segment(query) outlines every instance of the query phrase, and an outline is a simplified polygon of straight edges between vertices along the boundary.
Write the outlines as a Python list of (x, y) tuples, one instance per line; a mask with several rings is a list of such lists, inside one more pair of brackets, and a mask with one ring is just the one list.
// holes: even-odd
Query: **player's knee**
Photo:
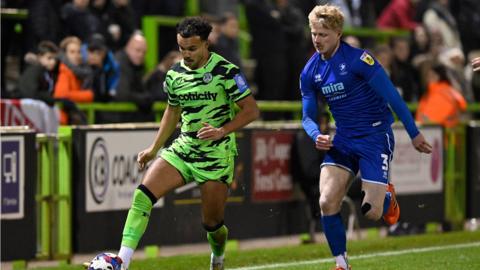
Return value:
[(207, 232), (214, 232), (216, 231), (224, 225), (224, 221), (208, 220), (204, 220), (202, 224), (204, 228)]
[(365, 202), (361, 207), (361, 211), (364, 216), (371, 220), (373, 220), (375, 221), (380, 219), (382, 215), (382, 209), (379, 207), (375, 207), (370, 204), (371, 203)]
[(322, 213), (327, 215), (339, 213), (341, 204), (334, 198), (331, 197), (333, 196), (321, 195), (319, 201), (319, 203)]

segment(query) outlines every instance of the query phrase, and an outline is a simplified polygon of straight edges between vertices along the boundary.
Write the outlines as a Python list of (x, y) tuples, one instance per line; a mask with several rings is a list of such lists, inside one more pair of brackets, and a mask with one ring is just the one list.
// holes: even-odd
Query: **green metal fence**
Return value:
[(38, 223), (37, 234), (38, 251), (36, 256), (40, 259), (69, 259), (72, 254), (72, 221), (71, 223), (72, 211), (71, 154), (71, 135), (68, 128), (62, 128), (58, 135), (53, 135), (37, 134), (37, 145), (38, 149), (37, 154), (38, 158), (37, 163), (38, 175), (36, 200), (38, 205), (37, 212)]
[[(95, 112), (134, 112), (138, 109), (134, 103), (126, 102), (115, 102), (113, 103), (78, 103), (77, 105), (79, 109), (85, 112), (87, 116), (87, 120), (88, 124), (95, 124)], [(292, 113), (293, 119), (297, 120), (301, 119), (302, 109), (302, 105), (300, 101), (257, 101), (259, 107), (262, 112), (288, 112)], [(160, 121), (167, 104), (166, 102), (155, 102), (152, 108), (157, 122)], [(480, 103), (470, 103), (467, 108), (467, 112), (474, 113), (480, 113)], [(407, 104), (410, 111), (414, 112), (418, 106), (416, 102)]]
[(446, 149), (444, 158), (445, 162), (445, 219), (452, 225), (452, 229), (457, 230), (463, 229), (463, 223), (465, 219), (466, 209), (466, 150), (466, 125), (461, 125), (454, 128), (445, 129), (445, 139)]

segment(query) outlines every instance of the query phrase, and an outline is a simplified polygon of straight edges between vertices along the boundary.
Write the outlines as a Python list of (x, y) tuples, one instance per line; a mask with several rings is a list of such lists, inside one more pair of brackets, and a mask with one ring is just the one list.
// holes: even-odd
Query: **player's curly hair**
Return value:
[(329, 29), (338, 31), (342, 31), (344, 22), (344, 15), (341, 11), (339, 7), (332, 5), (316, 5), (308, 15), (309, 22), (310, 28), (314, 24), (319, 24), (323, 27)]
[(204, 19), (200, 17), (187, 17), (177, 24), (176, 28), (177, 34), (180, 34), (184, 38), (189, 38), (195, 36), (200, 36), (201, 40), (207, 40), (209, 35), (212, 30), (212, 26)]

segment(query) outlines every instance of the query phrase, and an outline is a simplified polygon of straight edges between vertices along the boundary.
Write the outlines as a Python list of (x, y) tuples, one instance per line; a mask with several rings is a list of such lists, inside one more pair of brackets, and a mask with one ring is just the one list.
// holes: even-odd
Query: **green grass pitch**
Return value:
[[(480, 269), (480, 231), (472, 232), (437, 233), (421, 235), (358, 240), (348, 242), (348, 248), (352, 269), (357, 270), (395, 270), (400, 269), (404, 270), (431, 269), (441, 270), (460, 269)], [(331, 269), (333, 262), (327, 244), (310, 244), (304, 245), (265, 249), (226, 252), (226, 269), (237, 270), (256, 270), (269, 269), (296, 270)], [(142, 260), (134, 260), (129, 270), (181, 270), (208, 269), (209, 259), (209, 254), (199, 255), (184, 255)], [(36, 268), (46, 270), (81, 270), (81, 265), (50, 268)]]

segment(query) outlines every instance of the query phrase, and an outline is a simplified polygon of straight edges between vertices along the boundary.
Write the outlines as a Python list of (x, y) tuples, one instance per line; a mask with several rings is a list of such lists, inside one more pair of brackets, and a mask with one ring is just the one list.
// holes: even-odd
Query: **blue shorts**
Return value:
[(321, 166), (329, 165), (333, 165), (341, 167), (351, 172), (355, 176), (360, 169), (362, 182), (363, 181), (386, 185), (388, 183), (389, 175), (390, 163), (393, 157), (394, 141), (393, 131), (390, 129), (383, 133), (378, 133), (360, 137), (349, 138), (339, 135), (335, 135), (333, 141), (333, 147), (327, 153)]

